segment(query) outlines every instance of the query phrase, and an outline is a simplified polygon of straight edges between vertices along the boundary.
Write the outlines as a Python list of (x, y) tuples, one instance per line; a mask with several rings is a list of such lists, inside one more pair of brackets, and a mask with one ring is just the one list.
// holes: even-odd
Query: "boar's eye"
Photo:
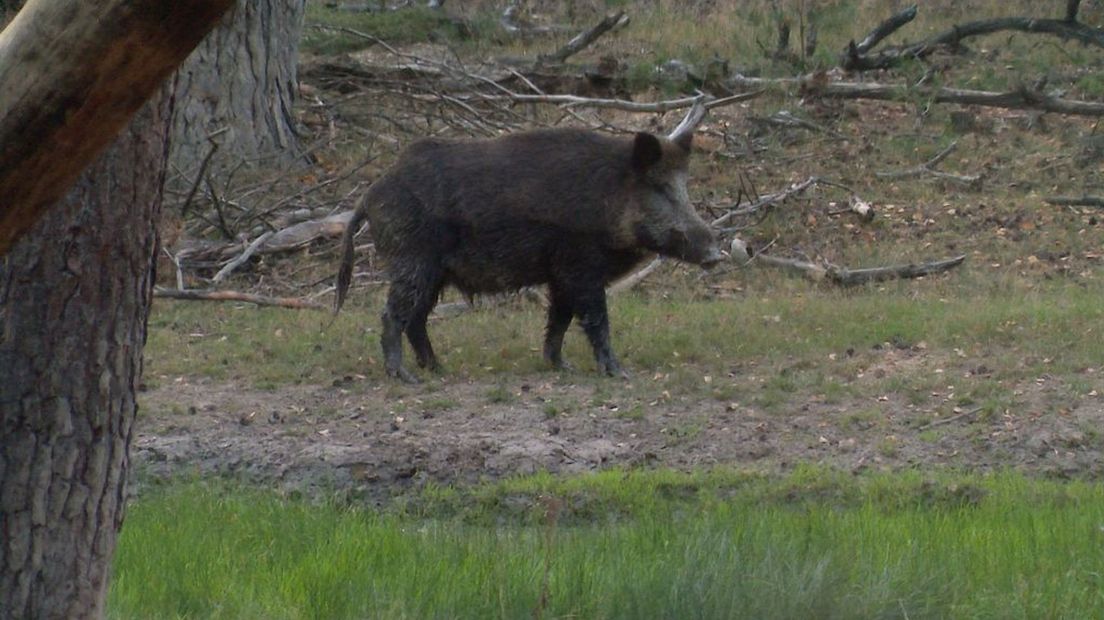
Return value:
[(660, 181), (653, 181), (648, 184), (651, 190), (656, 193), (661, 195), (666, 199), (673, 202), (676, 195), (677, 195), (672, 184), (666, 181)]
[(660, 161), (663, 155), (662, 151), (662, 147), (658, 139), (654, 135), (644, 132), (636, 133), (634, 140), (632, 155), (632, 164), (634, 169), (641, 172), (647, 171)]
[(656, 184), (656, 190), (660, 193), (670, 202), (675, 203), (679, 203), (679, 192), (675, 183), (669, 181)]

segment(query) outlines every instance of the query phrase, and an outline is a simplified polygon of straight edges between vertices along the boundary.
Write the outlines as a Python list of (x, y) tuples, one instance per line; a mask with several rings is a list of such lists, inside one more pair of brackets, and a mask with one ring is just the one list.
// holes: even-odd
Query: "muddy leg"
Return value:
[(399, 313), (392, 309), (392, 304), (389, 299), (387, 308), (382, 315), (382, 323), (381, 344), (383, 351), (386, 371), (389, 376), (400, 379), (407, 383), (419, 383), (418, 379), (403, 367), (402, 362), (403, 353), (402, 348), (402, 335), (404, 328), (404, 322)]
[[(430, 363), (434, 358), (425, 329), (425, 319), (439, 289), (439, 285), (435, 287), (427, 286), (434, 279), (422, 277), (418, 270), (405, 272), (392, 280), (385, 309), (382, 316), (382, 325), (381, 342), (387, 375), (409, 383), (417, 383), (418, 379), (403, 367), (402, 334), (406, 332), (413, 346), (420, 362)], [(433, 296), (427, 295), (432, 287)]]
[(549, 295), (550, 301), (543, 352), (544, 359), (557, 369), (570, 370), (572, 366), (562, 359), (562, 346), (565, 334), (573, 318), (572, 308), (565, 295), (554, 285), (549, 287)]
[(610, 344), (609, 321), (605, 293), (603, 289), (582, 292), (576, 297), (574, 303), (575, 313), (592, 346), (599, 370), (609, 376), (617, 376), (628, 378), (627, 373), (623, 370), (614, 353)]
[(408, 339), (415, 353), (418, 366), (435, 372), (440, 371), (441, 367), (431, 345), (427, 331), (427, 318), (437, 301), (441, 286), (438, 284), (430, 289), (426, 289), (417, 302), (412, 318), (406, 329)]

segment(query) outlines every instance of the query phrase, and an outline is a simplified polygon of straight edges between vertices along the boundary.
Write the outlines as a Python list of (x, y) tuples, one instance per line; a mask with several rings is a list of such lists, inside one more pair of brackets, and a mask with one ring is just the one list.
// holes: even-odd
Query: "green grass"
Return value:
[[(964, 273), (943, 284), (892, 283), (889, 291), (871, 287), (852, 291), (808, 289), (796, 296), (785, 279), (759, 296), (720, 301), (693, 301), (689, 289), (666, 300), (629, 296), (614, 298), (611, 307), (614, 346), (630, 370), (646, 374), (665, 373), (669, 389), (683, 393), (709, 389), (704, 376), (723, 376), (733, 364), (752, 362), (778, 370), (767, 387), (781, 396), (799, 390), (842, 392), (834, 377), (851, 371), (844, 351), (853, 350), (860, 356), (888, 342), (923, 343), (931, 354), (962, 364), (984, 362), (998, 371), (993, 380), (1024, 378), (1040, 372), (1071, 374), (1104, 360), (1104, 338), (1094, 337), (1104, 319), (1101, 284), (1049, 283), (1027, 288), (989, 284)], [(186, 373), (265, 386), (302, 383), (327, 383), (341, 376), (361, 374), (382, 380), (376, 308), (349, 308), (330, 326), (326, 314), (221, 305), (157, 302), (152, 316), (145, 375), (156, 384)], [(539, 353), (544, 319), (541, 307), (527, 306), (486, 310), (431, 323), (430, 332), (448, 375), (491, 378), (548, 371)], [(577, 329), (569, 333), (564, 355), (589, 376), (594, 367), (588, 345)], [(976, 386), (978, 398), (988, 398), (993, 387)]]
[(328, 55), (351, 52), (369, 47), (375, 44), (370, 40), (338, 29), (349, 29), (376, 37), (394, 45), (432, 41), (460, 41), (472, 36), (441, 12), (422, 7), (412, 7), (401, 10), (367, 11), (344, 11), (327, 7), (317, 2), (312, 2), (307, 4), (305, 22), (307, 26), (302, 37), (301, 48), (305, 52)]
[(803, 469), (775, 481), (731, 470), (692, 474), (614, 471), (578, 478), (533, 477), (467, 490), (431, 487), (404, 511), (378, 512), (337, 505), (314, 505), (248, 489), (183, 484), (148, 494), (132, 505), (118, 547), (109, 604), (111, 618), (518, 618), (522, 617), (641, 618), (925, 618), (1100, 617), (1104, 612), (1104, 489), (1100, 485), (1035, 481), (1016, 476), (924, 478), (915, 474), (855, 478), (831, 471)]

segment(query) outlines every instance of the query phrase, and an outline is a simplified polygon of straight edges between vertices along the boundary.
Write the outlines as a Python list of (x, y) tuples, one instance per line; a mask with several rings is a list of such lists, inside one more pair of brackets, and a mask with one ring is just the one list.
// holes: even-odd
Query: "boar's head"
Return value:
[(631, 164), (635, 179), (628, 215), (632, 223), (635, 240), (649, 250), (707, 268), (714, 266), (724, 258), (714, 233), (695, 211), (687, 191), (688, 165), (692, 140), (692, 130), (679, 133), (677, 129), (671, 137), (663, 138), (647, 133), (638, 133), (634, 138)]

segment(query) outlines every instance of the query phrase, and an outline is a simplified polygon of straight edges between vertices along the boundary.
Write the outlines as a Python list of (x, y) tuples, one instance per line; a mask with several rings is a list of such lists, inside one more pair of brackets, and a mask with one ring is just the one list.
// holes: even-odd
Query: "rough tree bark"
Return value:
[(136, 410), (135, 391), (142, 364), (156, 244), (155, 221), (159, 211), (168, 132), (169, 98), (163, 95), (143, 109), (116, 143), (82, 176), (67, 197), (41, 219), (0, 261), (0, 544), (0, 618), (96, 618), (102, 616), (110, 561), (123, 513), (131, 429)]
[(231, 0), (180, 0), (168, 3), (157, 0), (101, 0), (89, 3), (66, 0), (31, 0), (0, 34), (0, 155), (0, 254), (48, 208), (63, 195), (80, 174), (112, 140), (225, 11)]
[(109, 564), (122, 512), (135, 389), (140, 370), (156, 242), (154, 222), (159, 209), (169, 130), (169, 98), (149, 105), (121, 139), (118, 135), (228, 6), (228, 0), (100, 0), (92, 4), (62, 0), (31, 0), (0, 35), (0, 186), (0, 618), (94, 618), (102, 616)]
[(234, 7), (219, 26), (203, 41), (179, 71), (176, 78), (177, 105), (174, 115), (173, 143), (170, 159), (181, 171), (195, 171), (210, 148), (208, 136), (225, 128), (218, 138), (218, 160), (236, 165), (242, 161), (256, 161), (266, 157), (270, 162), (287, 162), (300, 155), (292, 108), (297, 90), (298, 47), (304, 14), (305, 0), (237, 0)]

